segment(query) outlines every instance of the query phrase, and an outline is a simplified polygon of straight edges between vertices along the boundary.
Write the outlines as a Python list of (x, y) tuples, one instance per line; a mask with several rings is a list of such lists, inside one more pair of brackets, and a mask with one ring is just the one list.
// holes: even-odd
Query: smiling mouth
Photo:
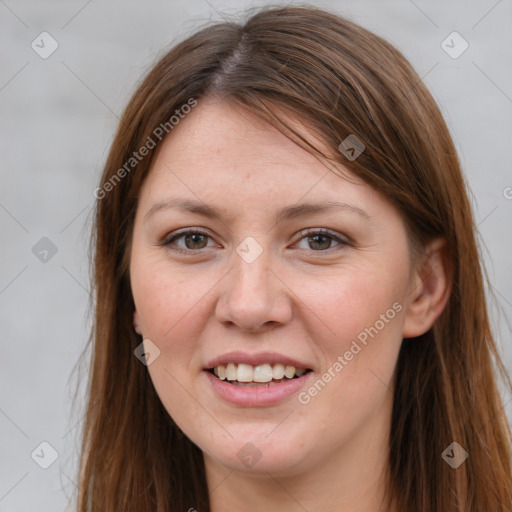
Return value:
[(213, 368), (206, 370), (217, 378), (235, 386), (244, 387), (269, 387), (281, 383), (297, 379), (312, 371), (311, 369), (297, 368), (293, 366), (280, 364), (265, 364), (254, 366), (247, 364), (241, 364), (229, 363), (226, 365), (219, 365)]

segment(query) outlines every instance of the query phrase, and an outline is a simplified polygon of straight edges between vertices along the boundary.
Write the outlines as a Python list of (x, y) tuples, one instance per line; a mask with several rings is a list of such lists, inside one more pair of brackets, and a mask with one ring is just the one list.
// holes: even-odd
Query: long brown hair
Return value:
[[(155, 129), (164, 125), (172, 138), (170, 117), (184, 106), (212, 94), (234, 103), (263, 118), (312, 153), (342, 164), (385, 195), (401, 211), (412, 239), (421, 243), (436, 235), (446, 238), (452, 289), (448, 304), (433, 328), (420, 337), (403, 341), (397, 364), (389, 455), (389, 503), (406, 512), (510, 512), (512, 508), (511, 439), (492, 363), (510, 388), (510, 382), (493, 340), (484, 293), (485, 276), (476, 242), (476, 230), (456, 150), (438, 107), (418, 75), (399, 51), (381, 38), (343, 18), (318, 8), (304, 7), (261, 8), (244, 23), (218, 22), (200, 29), (161, 58), (138, 87), (123, 114), (98, 187), (93, 240), (94, 260), (95, 322), (90, 342), (91, 364), (80, 466), (79, 511), (127, 512), (209, 511), (209, 502), (202, 453), (176, 426), (157, 397), (146, 367), (133, 354), (142, 339), (133, 329), (133, 302), (129, 278), (129, 254), (138, 194), (159, 144), (150, 148), (149, 138), (157, 143)], [(291, 116), (303, 120), (330, 149), (328, 155), (290, 127)], [(442, 452), (455, 441), (469, 453), (468, 459), (455, 470), (443, 460)], [(337, 148), (352, 133), (367, 147), (356, 160), (348, 160)], [(148, 154), (135, 163), (129, 159), (145, 144)]]

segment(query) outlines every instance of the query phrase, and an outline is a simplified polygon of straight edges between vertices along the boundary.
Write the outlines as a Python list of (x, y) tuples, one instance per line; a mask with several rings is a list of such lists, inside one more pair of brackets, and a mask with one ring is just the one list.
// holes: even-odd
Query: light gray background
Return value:
[[(87, 243), (93, 195), (119, 116), (140, 77), (162, 53), (206, 21), (242, 11), (246, 7), (265, 3), (210, 0), (128, 2), (100, 0), (56, 2), (0, 0), (0, 105), (1, 161), (0, 216), (1, 236), (0, 301), (2, 357), (0, 379), (0, 512), (73, 510), (66, 502), (76, 489), (76, 465), (83, 414), (80, 400), (75, 411), (71, 407), (76, 380), (83, 382), (78, 397), (83, 396), (86, 368), (74, 380), (71, 373), (87, 339), (90, 328)], [(394, 2), (337, 0), (313, 3), (333, 9), (386, 38), (403, 52), (423, 78), (440, 105), (455, 140), (472, 193), (477, 222), (484, 245), (484, 255), (497, 302), (491, 309), (499, 345), (509, 372), (512, 368), (511, 328), (507, 320), (512, 308), (511, 226), (512, 208), (511, 136), (512, 128), (512, 4), (511, 0), (453, 1), (399, 0)], [(47, 470), (40, 468), (30, 455), (42, 441), (48, 441), (60, 455)], [(452, 31), (458, 31), (470, 46), (458, 59), (452, 59), (440, 45)], [(45, 30), (58, 42), (59, 48), (45, 61), (31, 47), (31, 42)], [(47, 236), (59, 251), (44, 264), (32, 252), (33, 245)], [(509, 415), (512, 397), (504, 395)]]

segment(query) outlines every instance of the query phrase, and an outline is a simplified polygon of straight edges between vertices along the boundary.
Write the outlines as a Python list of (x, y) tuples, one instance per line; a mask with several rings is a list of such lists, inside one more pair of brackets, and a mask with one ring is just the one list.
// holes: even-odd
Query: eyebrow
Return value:
[[(358, 215), (368, 222), (371, 222), (371, 218), (365, 211), (354, 205), (342, 202), (332, 201), (326, 201), (322, 203), (304, 203), (283, 208), (277, 213), (275, 221), (276, 224), (309, 215), (323, 212), (334, 211), (346, 211), (354, 213)], [(213, 219), (222, 219), (223, 215), (221, 211), (216, 208), (199, 201), (187, 199), (171, 198), (155, 203), (144, 216), (144, 222), (147, 222), (156, 212), (169, 209), (176, 208), (188, 212), (196, 214)]]

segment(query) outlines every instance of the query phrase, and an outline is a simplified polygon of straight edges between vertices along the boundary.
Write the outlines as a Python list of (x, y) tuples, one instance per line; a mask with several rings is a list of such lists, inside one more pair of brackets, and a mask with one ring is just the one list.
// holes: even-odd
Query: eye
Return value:
[(310, 248), (317, 252), (324, 252), (328, 249), (332, 249), (331, 245), (332, 241), (336, 241), (338, 245), (342, 245), (344, 246), (349, 245), (348, 241), (343, 239), (334, 233), (333, 233), (326, 229), (315, 229), (317, 230), (303, 231), (300, 233), (303, 237), (299, 240), (307, 240)]
[[(172, 250), (178, 252), (187, 253), (205, 248), (207, 239), (211, 237), (209, 235), (195, 228), (189, 229), (179, 232), (170, 238), (165, 239), (161, 244)], [(184, 248), (176, 246), (175, 242), (181, 239), (183, 239), (185, 246)]]

